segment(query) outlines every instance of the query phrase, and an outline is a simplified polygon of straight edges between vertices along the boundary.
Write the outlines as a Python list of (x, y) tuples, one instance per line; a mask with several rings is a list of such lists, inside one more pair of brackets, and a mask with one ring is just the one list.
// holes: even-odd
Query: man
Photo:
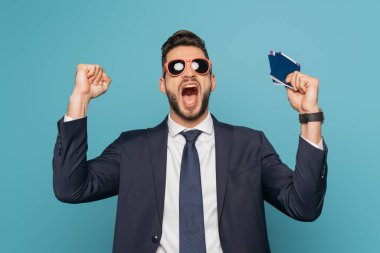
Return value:
[(170, 105), (169, 115), (157, 127), (124, 132), (97, 157), (87, 161), (87, 123), (86, 112), (90, 100), (106, 92), (111, 80), (101, 66), (81, 64), (77, 66), (76, 80), (69, 104), (67, 114), (58, 121), (58, 135), (53, 157), (54, 192), (58, 200), (69, 203), (80, 203), (102, 199), (118, 194), (118, 204), (113, 249), (113, 253), (126, 252), (222, 252), (226, 253), (270, 252), (267, 235), (263, 200), (267, 201), (284, 213), (295, 219), (303, 221), (313, 221), (320, 215), (326, 188), (327, 167), (326, 162), (327, 148), (321, 136), (321, 113), (318, 106), (318, 80), (296, 71), (286, 77), (295, 90), (287, 89), (289, 101), (294, 109), (307, 119), (301, 125), (301, 133), (294, 172), (282, 162), (263, 132), (221, 123), (208, 112), (209, 94), (215, 90), (216, 81), (204, 42), (192, 32), (181, 30), (172, 35), (162, 46), (162, 61), (163, 73), (159, 83), (161, 92), (167, 95)]

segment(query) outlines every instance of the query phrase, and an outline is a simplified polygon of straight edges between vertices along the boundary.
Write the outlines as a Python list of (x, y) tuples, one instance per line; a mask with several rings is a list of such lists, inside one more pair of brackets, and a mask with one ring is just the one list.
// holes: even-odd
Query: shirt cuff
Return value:
[[(69, 116), (65, 113), (64, 117), (64, 121), (62, 122), (68, 122), (70, 121), (77, 120)], [(80, 119), (79, 117), (78, 119)]]
[(323, 139), (322, 137), (320, 141), (319, 144), (315, 144), (315, 143), (305, 138), (301, 135), (300, 135), (303, 139), (313, 146), (321, 150), (325, 150), (323, 148)]

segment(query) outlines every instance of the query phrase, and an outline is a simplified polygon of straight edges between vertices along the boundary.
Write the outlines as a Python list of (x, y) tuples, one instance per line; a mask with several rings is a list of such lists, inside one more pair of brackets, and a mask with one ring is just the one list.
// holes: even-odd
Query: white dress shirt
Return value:
[[(167, 157), (165, 197), (162, 227), (162, 235), (159, 246), (156, 253), (166, 253), (179, 252), (179, 194), (180, 172), (183, 149), (186, 142), (185, 138), (179, 132), (191, 130), (173, 121), (169, 113), (168, 120), (168, 126), (169, 132), (168, 136)], [(206, 249), (208, 253), (223, 253), (219, 238), (217, 207), (216, 174), (215, 139), (213, 121), (209, 112), (207, 116), (203, 121), (193, 128), (202, 131), (195, 144), (200, 160), (200, 169), (202, 192), (204, 215), (204, 220)], [(323, 145), (322, 138), (318, 145), (300, 136), (306, 141), (315, 147), (323, 150)], [(74, 120), (65, 114), (64, 122)]]
[[(186, 142), (185, 137), (179, 133), (190, 129), (180, 125), (172, 120), (169, 113), (168, 120), (168, 126), (169, 132), (168, 136), (167, 159), (165, 198), (163, 218), (162, 237), (156, 253), (166, 253), (179, 252), (179, 195), (180, 173), (182, 154)], [(215, 137), (212, 118), (209, 112), (207, 116), (203, 121), (193, 128), (202, 131), (195, 143), (196, 148), (199, 156), (204, 215), (204, 219), (206, 250), (209, 253), (222, 253), (222, 250), (219, 238), (217, 207), (216, 174), (215, 143)]]

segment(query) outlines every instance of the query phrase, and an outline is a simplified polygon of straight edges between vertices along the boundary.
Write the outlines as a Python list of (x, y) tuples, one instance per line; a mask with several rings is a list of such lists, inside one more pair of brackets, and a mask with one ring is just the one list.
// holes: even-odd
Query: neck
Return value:
[(196, 126), (206, 118), (208, 114), (208, 109), (198, 118), (194, 120), (189, 120), (185, 119), (177, 114), (171, 109), (170, 112), (170, 116), (174, 122), (175, 121), (178, 125), (179, 124), (187, 128), (193, 128)]

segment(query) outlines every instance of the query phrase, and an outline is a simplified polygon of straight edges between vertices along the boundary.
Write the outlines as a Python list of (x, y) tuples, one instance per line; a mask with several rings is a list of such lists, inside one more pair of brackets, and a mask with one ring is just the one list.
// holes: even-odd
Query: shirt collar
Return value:
[(193, 128), (188, 128), (177, 123), (170, 117), (170, 113), (169, 112), (168, 118), (168, 122), (169, 134), (173, 137), (180, 133), (180, 132), (188, 130), (195, 129), (202, 131), (202, 132), (207, 134), (210, 135), (212, 134), (213, 126), (213, 121), (210, 113), (209, 111), (205, 119)]

